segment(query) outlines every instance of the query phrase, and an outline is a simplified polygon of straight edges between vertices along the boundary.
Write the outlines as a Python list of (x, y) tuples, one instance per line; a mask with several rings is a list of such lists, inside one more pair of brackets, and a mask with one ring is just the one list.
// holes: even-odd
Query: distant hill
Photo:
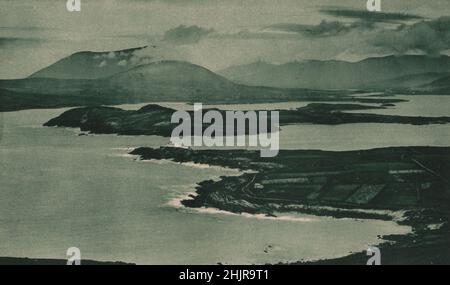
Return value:
[(130, 69), (136, 66), (140, 63), (134, 56), (135, 51), (145, 48), (146, 47), (136, 48), (116, 51), (100, 52), (94, 52), (88, 51), (75, 53), (45, 68), (34, 73), (29, 77), (33, 78), (43, 78), (66, 79), (93, 79), (104, 78)]
[(110, 77), (109, 80), (131, 89), (132, 88), (148, 88), (155, 87), (155, 84), (162, 85), (175, 85), (189, 87), (193, 88), (200, 87), (214, 88), (214, 89), (235, 87), (235, 84), (203, 67), (188, 62), (178, 61), (160, 61), (152, 63), (138, 66), (124, 72), (119, 73)]
[(429, 85), (430, 87), (439, 88), (450, 88), (450, 76), (445, 76), (447, 77), (444, 77), (434, 81), (430, 84)]
[(204, 94), (206, 96), (222, 95), (233, 92), (238, 95), (249, 88), (256, 90), (258, 88), (242, 86), (232, 82), (200, 66), (186, 62), (176, 61), (160, 61), (153, 63), (142, 65), (108, 76), (104, 76), (94, 79), (36, 78), (33, 77), (19, 80), (0, 80), (0, 88), (6, 89), (11, 91), (52, 95), (69, 96), (82, 94), (86, 96), (90, 94), (97, 97), (105, 95), (112, 97), (117, 96), (125, 98), (138, 96), (142, 99), (146, 99), (152, 101), (156, 96), (160, 99), (170, 99), (174, 97), (188, 99), (192, 96)]
[(425, 85), (430, 84), (439, 79), (446, 77), (450, 75), (448, 72), (443, 73), (432, 72), (428, 73), (415, 74), (402, 76), (396, 78), (378, 82), (369, 83), (369, 87), (372, 86), (377, 87), (381, 86), (384, 88), (419, 88)]
[[(163, 101), (167, 100), (171, 101), (176, 100), (194, 102), (246, 102), (280, 100), (287, 98), (306, 96), (317, 92), (305, 90), (289, 90), (252, 86), (248, 86), (237, 84), (203, 67), (188, 62), (178, 61), (161, 61), (139, 66), (124, 72), (117, 74), (103, 80), (97, 80), (95, 83), (95, 90), (114, 90), (130, 97), (141, 98), (137, 100), (148, 100), (150, 97), (152, 101), (158, 100)], [(325, 97), (328, 94), (322, 92)]]
[(238, 85), (200, 66), (186, 62), (178, 61), (162, 61), (139, 66), (127, 71), (112, 76), (105, 81), (99, 81), (98, 84), (105, 84), (132, 96), (146, 96), (152, 94), (159, 97), (163, 96), (162, 100), (175, 97), (182, 100), (199, 98), (197, 99), (208, 100), (224, 98), (231, 98), (235, 96), (243, 96), (244, 93), (250, 93), (249, 87)]
[[(235, 82), (255, 86), (267, 86), (283, 88), (339, 89), (347, 89), (373, 87), (381, 88), (394, 87), (397, 78), (399, 85), (415, 85), (414, 80), (418, 80), (423, 85), (423, 80), (435, 74), (450, 72), (450, 56), (431, 57), (419, 55), (405, 55), (403, 56), (391, 56), (366, 59), (355, 63), (335, 60), (325, 61), (314, 60), (301, 62), (294, 62), (278, 65), (260, 62), (228, 68), (219, 72), (219, 74)], [(408, 77), (416, 74), (419, 77)]]
[(423, 90), (430, 93), (439, 94), (450, 94), (450, 76), (448, 75), (446, 76), (438, 79), (430, 83), (423, 86), (422, 86), (421, 90)]

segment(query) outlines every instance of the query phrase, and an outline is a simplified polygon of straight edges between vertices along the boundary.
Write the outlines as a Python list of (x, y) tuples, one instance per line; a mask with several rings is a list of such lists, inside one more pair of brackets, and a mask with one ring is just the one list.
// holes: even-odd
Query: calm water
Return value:
[[(126, 154), (130, 148), (141, 146), (158, 146), (167, 144), (167, 139), (156, 137), (121, 137), (113, 135), (89, 136), (78, 136), (74, 129), (42, 128), (41, 124), (65, 110), (33, 110), (0, 114), (0, 256), (64, 258), (67, 247), (76, 246), (81, 249), (83, 258), (101, 260), (119, 260), (131, 262), (155, 264), (258, 263), (300, 260), (342, 256), (380, 242), (376, 235), (408, 232), (409, 228), (399, 226), (392, 222), (351, 220), (344, 220), (293, 214), (280, 220), (234, 215), (211, 211), (196, 211), (175, 207), (176, 198), (194, 191), (196, 183), (206, 179), (216, 179), (221, 175), (237, 175), (236, 171), (217, 168), (205, 168), (161, 162), (139, 162)], [(323, 149), (352, 149), (394, 145), (450, 145), (448, 126), (425, 126), (417, 127), (377, 124), (356, 124), (336, 127), (302, 125), (283, 127), (280, 144), (286, 148)], [(270, 246), (268, 253), (263, 252)]]
[(345, 151), (349, 150), (378, 148), (390, 146), (450, 146), (450, 125), (435, 125), (419, 126), (396, 124), (349, 124), (336, 126), (298, 125), (283, 126), (280, 135), (280, 142), (281, 148), (288, 149), (318, 149), (334, 151)]
[[(402, 95), (398, 95), (393, 98), (398, 99), (408, 100), (408, 102), (399, 103), (394, 107), (390, 107), (386, 109), (376, 110), (365, 110), (364, 113), (368, 113), (390, 115), (415, 116), (428, 116), (433, 117), (446, 116), (450, 116), (450, 96), (428, 95), (418, 95), (412, 96)], [(386, 98), (385, 96), (380, 98)]]
[[(217, 108), (223, 110), (285, 110), (293, 110), (299, 108), (304, 107), (312, 103), (318, 103), (313, 101), (304, 101), (300, 102), (291, 102), (269, 103), (242, 104), (212, 104), (214, 105), (203, 104), (203, 109), (213, 108)], [(158, 102), (159, 105), (178, 110), (193, 110), (193, 104), (172, 102)], [(126, 104), (114, 106), (120, 108), (130, 110), (136, 110), (144, 106), (148, 105), (148, 103), (143, 103), (141, 104)], [(352, 101), (344, 101), (340, 102), (330, 101), (323, 101), (322, 103), (326, 103), (335, 104), (339, 103), (343, 104), (348, 103), (356, 103)], [(368, 103), (361, 103), (361, 105), (373, 106), (377, 106), (380, 104)]]

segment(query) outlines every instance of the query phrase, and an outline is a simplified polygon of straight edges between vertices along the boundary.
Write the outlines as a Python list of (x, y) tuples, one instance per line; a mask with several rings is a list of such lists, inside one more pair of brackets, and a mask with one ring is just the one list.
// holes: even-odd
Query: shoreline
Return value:
[[(386, 148), (363, 151), (335, 152), (315, 151), (281, 151), (281, 157), (271, 164), (267, 164), (251, 151), (238, 150), (226, 151), (217, 151), (163, 148), (158, 149), (138, 148), (132, 151), (132, 155), (141, 155), (141, 160), (156, 159), (169, 159), (178, 162), (205, 163), (210, 164), (213, 160), (215, 165), (243, 169), (255, 168), (258, 173), (230, 177), (224, 176), (218, 181), (203, 181), (198, 184), (195, 195), (190, 195), (180, 202), (184, 207), (209, 212), (213, 209), (237, 214), (268, 216), (276, 220), (276, 214), (293, 212), (315, 216), (325, 216), (340, 219), (369, 219), (393, 221), (400, 225), (411, 227), (411, 232), (406, 234), (382, 236), (379, 246), (385, 256), (386, 264), (447, 263), (450, 259), (450, 252), (436, 251), (435, 248), (450, 248), (448, 223), (450, 212), (446, 203), (449, 198), (448, 188), (440, 177), (446, 177), (445, 169), (437, 165), (447, 165), (449, 158), (450, 148), (430, 147), (410, 147)], [(317, 179), (317, 174), (311, 176), (312, 172), (328, 177), (321, 188), (328, 190), (318, 195), (312, 191), (316, 200), (306, 199), (307, 197), (286, 200), (280, 198), (287, 184), (289, 189), (308, 189), (310, 182)], [(361, 261), (367, 261), (367, 255), (363, 252), (350, 254), (342, 257), (313, 261), (305, 261), (293, 262), (288, 264), (345, 264), (349, 263), (362, 264)], [(290, 163), (291, 155), (307, 158), (312, 158), (316, 166), (308, 172), (292, 172), (291, 177), (279, 177)], [(320, 160), (328, 161), (332, 156), (334, 161), (355, 159), (356, 169), (351, 171), (344, 171), (339, 167), (334, 171), (323, 172), (325, 165), (318, 167)], [(338, 181), (346, 181), (352, 185), (350, 181), (362, 175), (368, 177), (362, 181), (374, 181), (372, 186), (349, 187)], [(385, 166), (378, 160), (387, 154), (391, 161)], [(411, 183), (417, 183), (425, 188), (416, 193)], [(367, 167), (370, 174), (362, 173), (358, 167), (358, 163)], [(430, 172), (420, 170), (423, 162), (434, 170)], [(416, 254), (420, 259), (407, 260), (410, 254)], [(263, 185), (269, 188), (271, 195), (265, 194)], [(401, 191), (393, 196), (389, 195), (391, 191)], [(422, 164), (414, 163), (418, 157)], [(416, 200), (417, 193), (421, 193), (420, 199)], [(384, 187), (376, 186), (381, 183), (385, 183)], [(435, 169), (445, 173), (434, 173)], [(436, 164), (430, 167), (430, 161)], [(336, 198), (349, 197), (342, 200)], [(343, 190), (346, 194), (342, 197)]]

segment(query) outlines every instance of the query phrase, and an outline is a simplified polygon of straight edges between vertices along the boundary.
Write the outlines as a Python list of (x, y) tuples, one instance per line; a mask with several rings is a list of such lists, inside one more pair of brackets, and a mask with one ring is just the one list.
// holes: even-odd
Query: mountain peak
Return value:
[(151, 82), (168, 83), (175, 82), (179, 84), (181, 83), (185, 84), (204, 83), (213, 83), (217, 84), (219, 83), (226, 84), (224, 83), (232, 84), (224, 78), (201, 66), (184, 61), (164, 60), (137, 66), (131, 69), (112, 76), (110, 80), (124, 81), (141, 80), (145, 79)]
[(98, 52), (90, 51), (83, 51), (74, 53), (69, 56), (64, 58), (49, 66), (32, 74), (30, 78), (43, 78), (66, 79), (95, 79), (107, 77), (127, 70), (139, 64), (139, 60), (135, 56), (136, 51), (146, 48), (146, 46), (122, 50)]

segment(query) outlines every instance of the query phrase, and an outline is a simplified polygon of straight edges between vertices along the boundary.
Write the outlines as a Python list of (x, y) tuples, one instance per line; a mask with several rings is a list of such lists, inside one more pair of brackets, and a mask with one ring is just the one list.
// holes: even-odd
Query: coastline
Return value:
[[(379, 246), (385, 257), (385, 264), (420, 264), (447, 263), (450, 259), (450, 251), (437, 251), (437, 249), (450, 245), (448, 223), (450, 212), (445, 202), (448, 198), (447, 193), (437, 202), (431, 191), (438, 191), (436, 187), (426, 188), (436, 190), (420, 190), (429, 194), (416, 201), (409, 200), (409, 205), (400, 205), (391, 200), (385, 200), (380, 205), (380, 197), (370, 197), (367, 204), (353, 205), (346, 200), (336, 201), (319, 200), (312, 203), (306, 199), (302, 201), (292, 200), (286, 205), (282, 199), (259, 196), (249, 189), (261, 180), (255, 176), (264, 176), (266, 180), (268, 176), (273, 175), (280, 166), (266, 165), (251, 151), (196, 151), (188, 149), (161, 148), (157, 149), (138, 148), (131, 152), (134, 155), (140, 155), (142, 160), (153, 159), (169, 159), (178, 162), (204, 163), (209, 162), (210, 155), (214, 153), (215, 165), (246, 169), (262, 163), (255, 169), (261, 173), (229, 177), (223, 177), (218, 181), (204, 181), (198, 184), (195, 195), (188, 194), (185, 200), (179, 199), (178, 204), (205, 213), (232, 213), (238, 215), (277, 219), (277, 215), (292, 212), (315, 216), (325, 216), (340, 219), (369, 219), (393, 221), (400, 225), (411, 227), (411, 232), (404, 235), (393, 235), (381, 236)], [(387, 152), (394, 158), (398, 155), (403, 161), (405, 154), (414, 156), (415, 152), (420, 153), (423, 160), (430, 161), (429, 156), (444, 155), (440, 162), (445, 165), (447, 163), (449, 148), (430, 147), (414, 148), (402, 147), (404, 148), (387, 148), (364, 151), (344, 152), (300, 151), (303, 155), (314, 156), (325, 155), (346, 155), (351, 156), (357, 152), (357, 157), (372, 158), (380, 155), (380, 153)], [(421, 181), (421, 185), (430, 180), (438, 186), (442, 188), (442, 181), (436, 177), (422, 171), (407, 171), (392, 169), (382, 169), (389, 174), (382, 179), (390, 182), (391, 176), (400, 176)], [(299, 261), (288, 264), (364, 264), (367, 259), (365, 252), (353, 253), (343, 257), (312, 261)], [(348, 177), (348, 171), (340, 173), (331, 172), (334, 179), (343, 173)], [(410, 254), (417, 254), (417, 258), (409, 259)], [(417, 164), (409, 164), (408, 168), (415, 168)], [(288, 178), (285, 182), (292, 183), (292, 178)], [(230, 156), (239, 160), (228, 159)], [(277, 184), (278, 189), (284, 184)], [(392, 161), (388, 165), (396, 165)], [(275, 165), (283, 162), (277, 161)], [(243, 157), (252, 159), (244, 160)], [(415, 197), (413, 192), (410, 197)], [(283, 160), (286, 156), (281, 155)], [(375, 203), (370, 201), (379, 201)]]

